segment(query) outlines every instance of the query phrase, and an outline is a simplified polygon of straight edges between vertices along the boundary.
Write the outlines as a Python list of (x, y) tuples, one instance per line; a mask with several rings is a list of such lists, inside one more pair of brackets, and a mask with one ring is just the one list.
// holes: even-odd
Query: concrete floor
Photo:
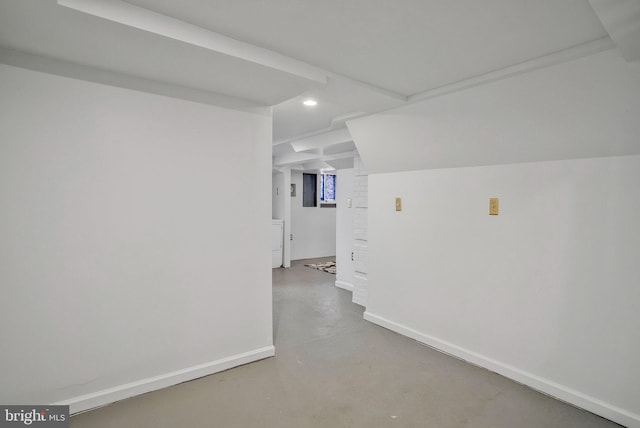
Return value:
[(295, 262), (291, 269), (273, 270), (274, 336), (277, 356), (193, 381), (130, 399), (74, 417), (70, 421), (73, 428), (130, 427), (144, 428), (183, 427), (277, 427), (281, 428), (330, 427), (417, 427), (568, 428), (615, 427), (619, 425), (541, 394), (498, 375), (437, 352), (412, 340), (362, 320), (363, 308), (351, 303), (351, 293), (334, 287), (334, 275), (304, 267), (302, 262)]

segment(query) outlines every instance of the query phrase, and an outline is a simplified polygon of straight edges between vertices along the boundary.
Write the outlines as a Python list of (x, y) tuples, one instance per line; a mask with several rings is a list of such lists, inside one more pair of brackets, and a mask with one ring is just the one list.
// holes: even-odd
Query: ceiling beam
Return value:
[(615, 43), (618, 49), (627, 62), (631, 62), (640, 60), (640, 2), (636, 0), (588, 0), (608, 33)]
[(340, 159), (332, 160), (328, 160), (327, 163), (337, 170), (342, 169), (346, 169), (353, 168), (354, 166), (354, 161), (353, 157), (349, 158)]
[(484, 74), (460, 81), (452, 83), (420, 93), (413, 95), (408, 98), (408, 102), (412, 103), (479, 86), (492, 82), (533, 71), (583, 57), (614, 48), (614, 44), (610, 37), (606, 36), (605, 37), (581, 44), (527, 61)]
[(171, 83), (143, 78), (127, 74), (57, 59), (50, 58), (4, 48), (0, 46), (0, 63), (31, 70), (102, 84), (182, 99), (200, 103), (224, 107), (241, 111), (271, 115), (271, 108), (251, 100), (241, 98)]
[(318, 152), (314, 153), (289, 153), (273, 158), (273, 166), (287, 166), (304, 163), (322, 158), (322, 154)]
[(319, 68), (276, 52), (230, 38), (223, 35), (171, 17), (118, 0), (58, 0), (58, 5), (101, 18), (196, 46), (258, 64), (326, 85), (327, 79), (327, 72)]
[(347, 128), (337, 130), (324, 133), (301, 139), (290, 143), (292, 147), (296, 152), (300, 152), (315, 149), (322, 148), (333, 145), (348, 142), (353, 140)]

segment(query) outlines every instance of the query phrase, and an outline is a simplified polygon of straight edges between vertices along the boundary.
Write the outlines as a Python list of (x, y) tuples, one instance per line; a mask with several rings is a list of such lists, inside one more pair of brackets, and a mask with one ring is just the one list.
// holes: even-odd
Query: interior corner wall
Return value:
[[(369, 299), (365, 318), (630, 427), (640, 427), (640, 371), (636, 368), (640, 357), (640, 317), (638, 313), (640, 268), (640, 192), (640, 156), (614, 157), (377, 174), (369, 174)], [(489, 197), (499, 197), (499, 216), (488, 216)], [(402, 211), (395, 212), (395, 197), (402, 197)]]
[[(318, 207), (303, 207), (303, 181), (301, 172), (291, 171), (291, 183), (296, 185), (296, 196), (291, 198), (291, 233), (293, 237), (291, 244), (291, 260), (295, 260), (334, 256), (336, 255), (336, 208), (321, 208), (318, 200)], [(336, 195), (340, 198), (340, 182), (336, 183)]]
[(0, 280), (3, 296), (0, 300), (0, 368), (0, 402), (7, 404), (68, 402), (74, 412), (273, 355), (271, 302), (270, 229), (271, 114), (247, 113), (0, 65)]
[(353, 235), (354, 223), (354, 205), (353, 201), (354, 197), (353, 191), (354, 181), (354, 168), (344, 169), (336, 171), (340, 191), (337, 196), (336, 217), (336, 265), (337, 265), (335, 286), (353, 291), (353, 277), (354, 273), (353, 264), (354, 239)]

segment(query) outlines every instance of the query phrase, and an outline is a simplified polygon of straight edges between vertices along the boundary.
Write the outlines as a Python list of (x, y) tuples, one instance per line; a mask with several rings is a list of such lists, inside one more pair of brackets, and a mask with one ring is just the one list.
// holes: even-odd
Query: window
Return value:
[(336, 207), (336, 175), (328, 174), (321, 174), (321, 187), (320, 192), (321, 206), (330, 207)]
[(317, 174), (311, 174), (303, 173), (303, 207), (317, 207), (316, 197), (317, 187)]
[[(320, 207), (336, 207), (336, 174), (313, 174), (303, 173), (303, 207), (317, 207), (318, 195), (319, 190)], [(318, 176), (320, 178), (319, 189), (318, 186)]]

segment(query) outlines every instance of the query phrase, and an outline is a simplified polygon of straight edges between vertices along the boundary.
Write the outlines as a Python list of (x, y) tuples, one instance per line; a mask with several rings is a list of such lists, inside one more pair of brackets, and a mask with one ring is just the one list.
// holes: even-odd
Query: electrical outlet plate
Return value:
[(497, 198), (490, 198), (489, 203), (489, 215), (498, 215), (499, 213), (499, 199)]

